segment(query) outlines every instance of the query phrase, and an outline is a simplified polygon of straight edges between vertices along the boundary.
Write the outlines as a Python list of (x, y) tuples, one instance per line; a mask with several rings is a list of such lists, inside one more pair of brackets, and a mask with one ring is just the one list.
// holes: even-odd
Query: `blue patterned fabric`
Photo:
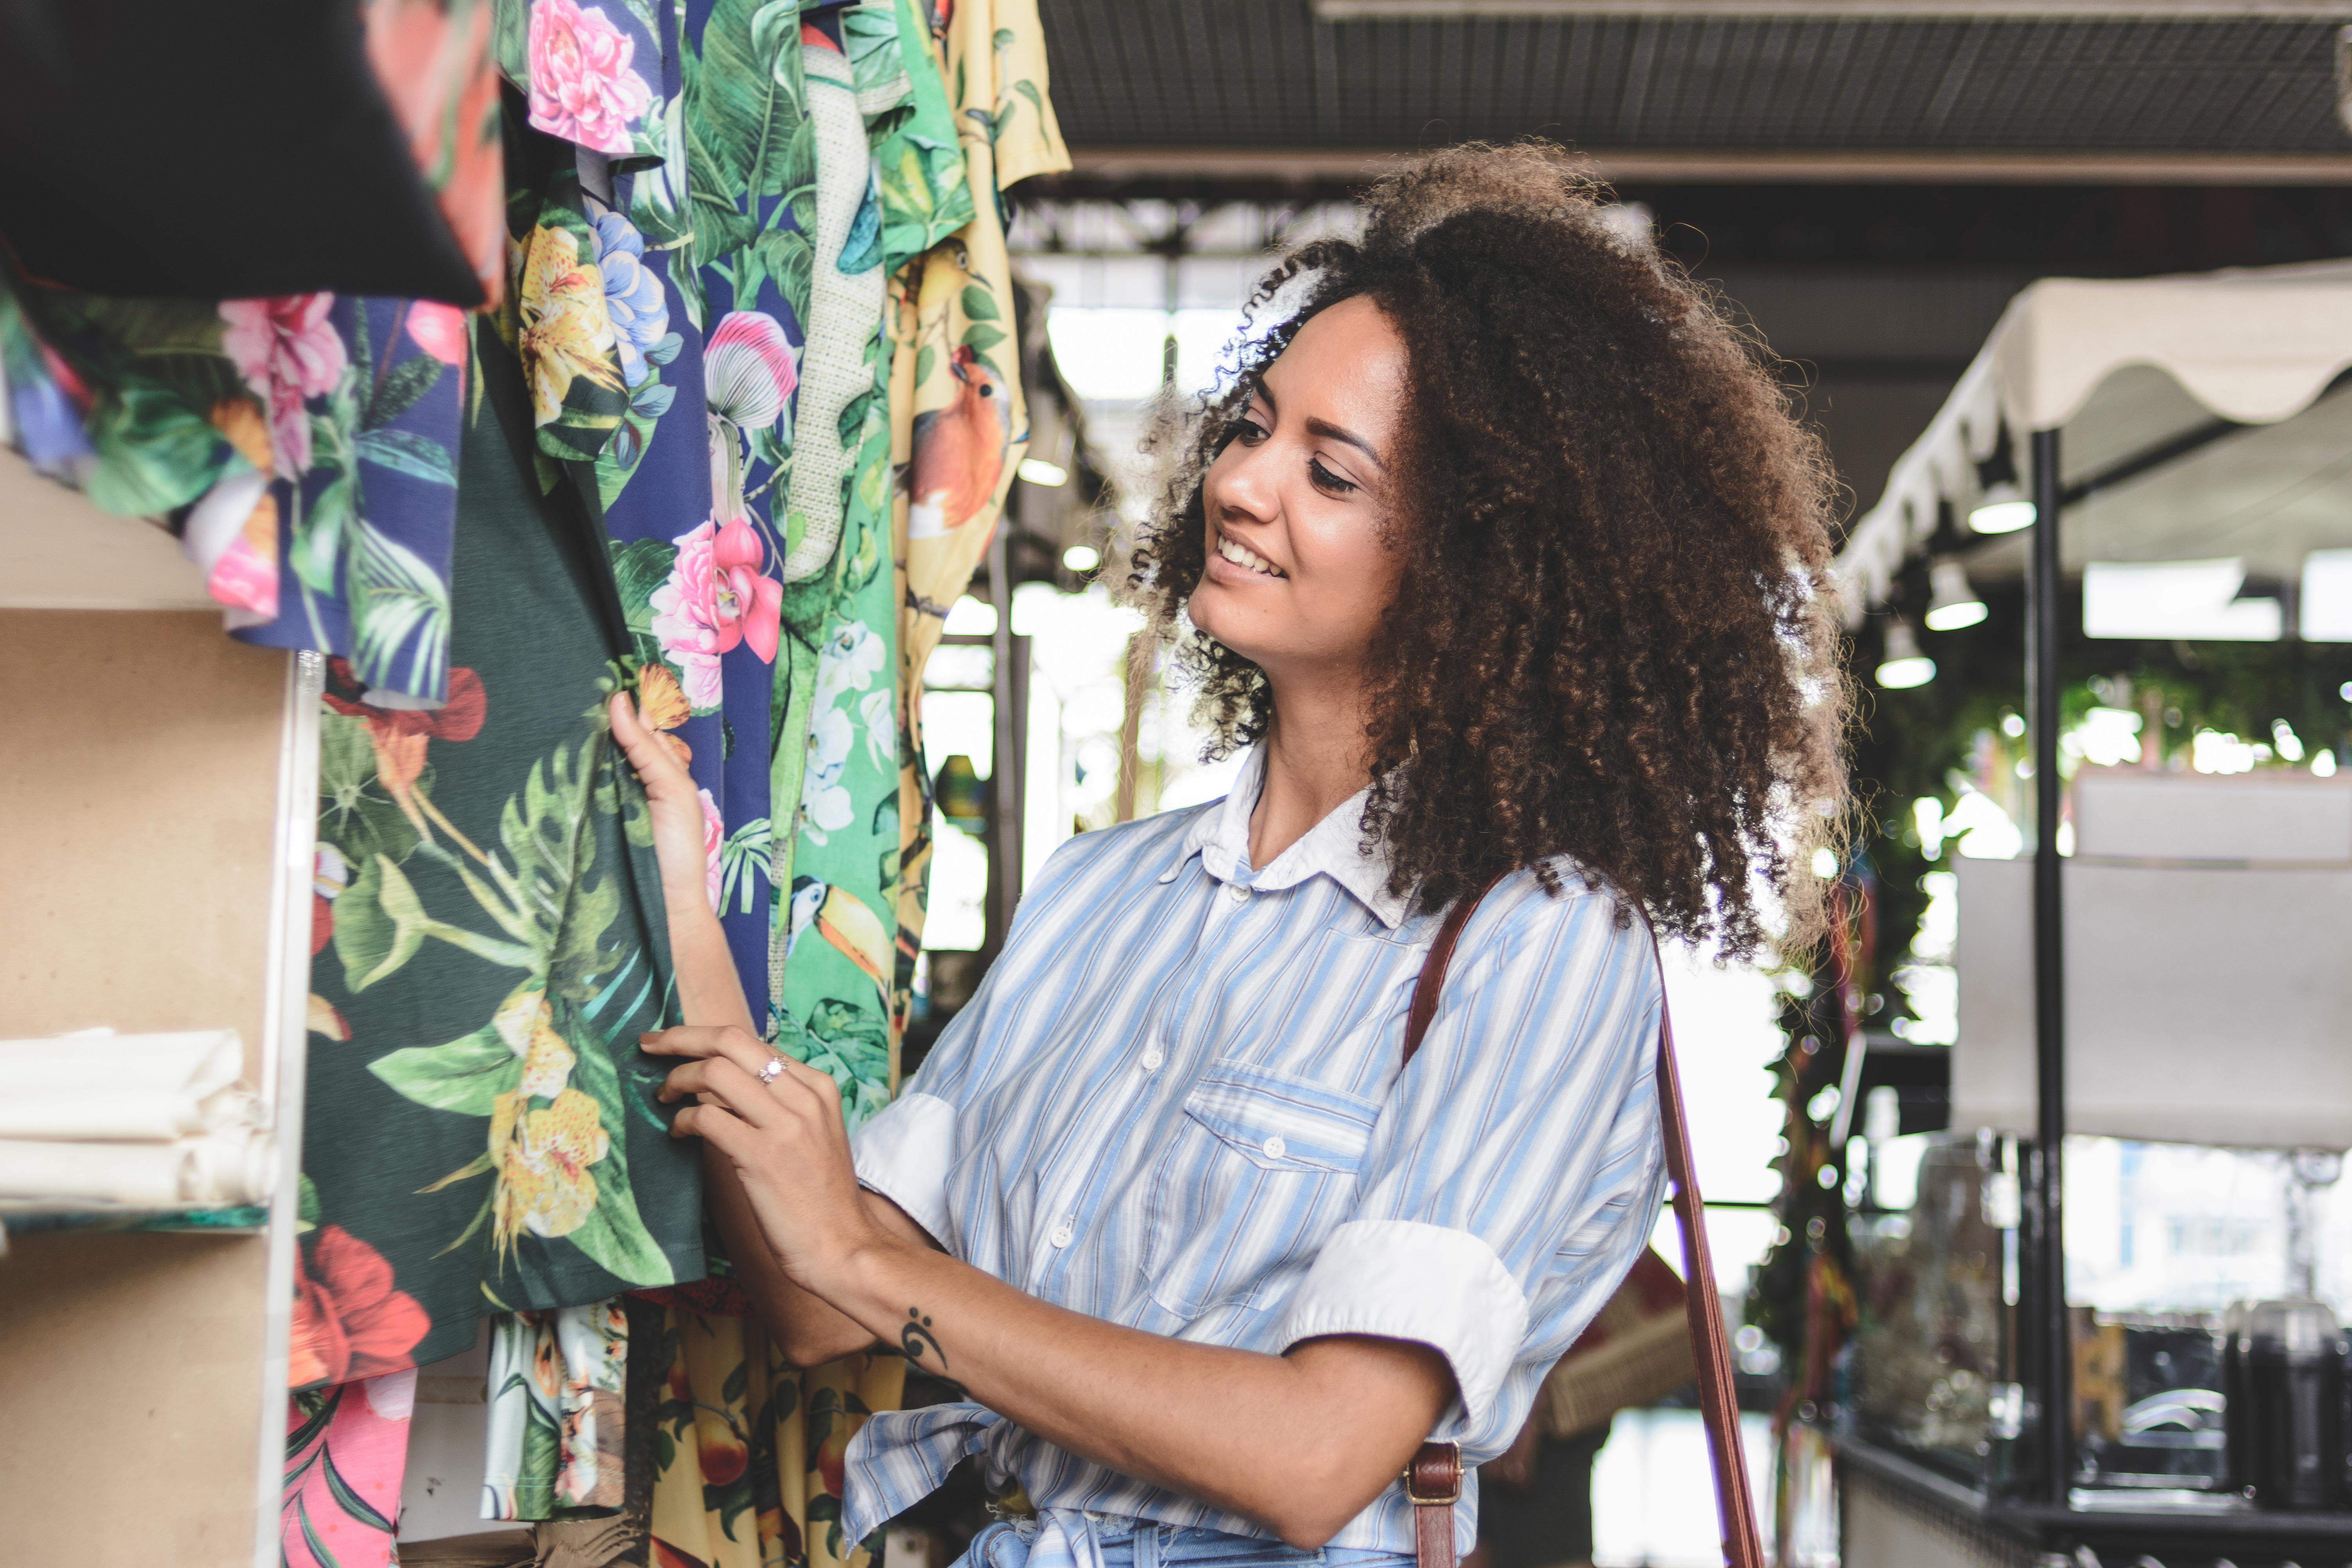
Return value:
[(994, 1523), (980, 1532), (955, 1568), (1402, 1568), (1407, 1559), (1396, 1553), (1334, 1549), (1306, 1551), (1265, 1539), (1235, 1536), (1217, 1531), (1153, 1524), (1082, 1514), (1062, 1519), (1023, 1520)]
[[(903, 1094), (856, 1135), (857, 1172), (960, 1258), (1054, 1304), (1148, 1331), (1273, 1353), (1318, 1335), (1370, 1334), (1433, 1344), (1452, 1363), (1461, 1395), (1432, 1436), (1460, 1442), (1473, 1463), (1502, 1452), (1525, 1419), (1542, 1377), (1604, 1303), (1648, 1241), (1664, 1181), (1654, 1068), (1663, 991), (1647, 928), (1565, 868), (1556, 899), (1523, 871), (1491, 891), (1464, 930), (1435, 1017), (1411, 1068), (1400, 1072), (1406, 1009), (1438, 921), (1385, 891), (1386, 865), (1360, 849), (1361, 797), (1343, 805), (1262, 869), (1248, 863), (1248, 824), (1265, 763), (1254, 754), (1227, 801), (1080, 837), (1059, 849), (1024, 903), (1002, 957)], [(852, 1540), (926, 1494), (968, 1452), (1020, 1482), (1060, 1542), (1074, 1540), (1076, 1510), (1265, 1537), (1253, 1522), (1087, 1463), (972, 1404), (875, 1415), (849, 1449), (846, 1531)], [(1394, 1485), (1332, 1540), (1335, 1547), (1407, 1553), (1414, 1542), (1410, 1504)], [(1475, 1539), (1475, 1482), (1456, 1521), (1464, 1550)]]

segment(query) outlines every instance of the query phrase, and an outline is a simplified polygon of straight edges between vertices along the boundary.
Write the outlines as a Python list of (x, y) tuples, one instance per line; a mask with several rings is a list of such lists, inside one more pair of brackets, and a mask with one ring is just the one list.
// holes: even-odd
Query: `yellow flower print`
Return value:
[(551, 1010), (542, 991), (527, 985), (512, 994), (493, 1016), (493, 1026), (509, 1048), (525, 1060), (520, 1092), (525, 1098), (553, 1099), (566, 1088), (571, 1071), (576, 1064), (576, 1056), (552, 1026)]
[(606, 308), (602, 275), (592, 260), (583, 261), (576, 237), (566, 228), (541, 226), (530, 240), (518, 290), (520, 322), (517, 348), (530, 378), (536, 424), (551, 425), (560, 416), (568, 390), (577, 378), (616, 390), (622, 385), (616, 342)]
[(641, 720), (682, 766), (690, 763), (691, 752), (687, 743), (669, 731), (683, 724), (691, 715), (691, 708), (675, 674), (664, 663), (647, 663), (639, 669), (635, 700)]
[(525, 1111), (520, 1093), (500, 1094), (494, 1104), (490, 1151), (498, 1167), (498, 1189), (494, 1196), (494, 1238), (502, 1254), (523, 1230), (546, 1238), (568, 1235), (583, 1225), (595, 1209), (599, 1187), (588, 1168), (610, 1153), (610, 1141), (593, 1098), (567, 1087), (545, 1108)]

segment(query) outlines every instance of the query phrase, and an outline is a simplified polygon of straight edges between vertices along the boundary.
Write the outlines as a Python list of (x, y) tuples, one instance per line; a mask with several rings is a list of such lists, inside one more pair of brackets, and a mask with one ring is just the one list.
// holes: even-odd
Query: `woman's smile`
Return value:
[[(1221, 526), (1217, 530), (1217, 542), (1209, 570), (1222, 581), (1244, 582), (1250, 579), (1282, 579), (1288, 574), (1242, 542)], [(1231, 571), (1219, 571), (1223, 565), (1230, 565)]]

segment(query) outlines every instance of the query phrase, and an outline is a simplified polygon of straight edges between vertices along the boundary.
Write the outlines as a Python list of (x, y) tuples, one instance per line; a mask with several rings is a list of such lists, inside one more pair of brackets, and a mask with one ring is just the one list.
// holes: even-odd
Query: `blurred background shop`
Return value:
[[(1706, 281), (1770, 349), (1837, 468), (1862, 816), (1850, 855), (1816, 861), (1843, 913), (1838, 940), (1803, 965), (1735, 969), (1667, 953), (1691, 1119), (1768, 1546), (1783, 1568), (2272, 1568), (2352, 1563), (2352, 1210), (2339, 1178), (2352, 1120), (2352, 4), (2310, 0), (811, 0), (798, 37), (753, 0), (678, 6), (697, 70), (903, 95), (812, 153), (687, 79), (662, 6), (615, 0), (371, 0), (349, 16), (127, 7), (26, 0), (0, 27), (0, 633), (20, 692), (0, 762), (8, 840), (0, 1022), (18, 1070), (61, 1096), (174, 1072), (165, 1110), (106, 1149), (25, 1114), (0, 1136), (0, 1499), (23, 1552), (110, 1565), (151, 1561), (157, 1518), (187, 1563), (523, 1562), (564, 1531), (635, 1530), (596, 1561), (871, 1567), (837, 1528), (842, 1450), (857, 1412), (899, 1400), (896, 1365), (776, 1373), (702, 1254), (691, 1170), (619, 1097), (635, 1049), (573, 1006), (554, 1090), (635, 1129), (635, 1177), (531, 1187), (553, 1265), (508, 1281), (513, 1215), (487, 1227), (479, 1127), (525, 1070), (499, 997), (438, 1034), (418, 1022), (516, 952), (446, 912), (520, 924), (434, 836), (488, 858), (522, 779), (466, 771), (587, 742), (616, 612), (640, 682), (680, 648), (667, 571), (757, 545), (700, 527), (708, 450), (777, 547), (726, 656), (662, 694), (712, 808), (712, 880), (745, 975), (872, 1110), (968, 1002), (1045, 861), (1073, 835), (1221, 796), (1231, 781), (1112, 588), (1153, 490), (1139, 447), (1159, 401), (1206, 387), (1275, 252), (1353, 224), (1349, 196), (1391, 155), (1470, 138), (1552, 137), (1591, 156), (1622, 235)], [(1540, 1456), (1476, 1568), (1687, 1568), (1719, 1562), (1698, 1415), (1653, 1357), (1672, 1279), (1604, 1324), (1612, 1375), (1547, 1392)], [(940, 434), (982, 361), (1026, 404), (1026, 447), (955, 446), (966, 529), (890, 560), (892, 469)], [(540, 106), (520, 23), (533, 6), (649, 73), (625, 135)], [(804, 584), (848, 580), (788, 512), (795, 429), (808, 457), (855, 468), (835, 547), (863, 584), (836, 622)], [(816, 189), (837, 217), (871, 191), (885, 286), (812, 284)], [(225, 181), (157, 180), (154, 151), (189, 125), (295, 158)], [(969, 1487), (892, 1527), (887, 1568), (942, 1568), (985, 1515)], [(785, 687), (838, 700), (829, 761), (783, 736)], [(518, 310), (546, 353), (576, 338), (577, 384), (516, 373)], [(556, 549), (593, 511), (617, 553), (586, 572)], [(562, 1369), (574, 1404), (531, 1403), (522, 1368)], [(580, 1196), (653, 1226), (625, 1251)], [(67, 1032), (108, 1071), (51, 1073)], [(446, 1240), (409, 1215), (463, 1200)], [(139, 1509), (89, 1506), (128, 1470)], [(858, 343), (909, 372), (877, 386)]]
[[(2038, 1326), (2021, 1318), (2035, 1300), (2032, 710), (2024, 654), (2033, 431), (1983, 416), (1988, 374), (1977, 373), (1966, 459), (1915, 455), (2017, 297), (2043, 277), (2114, 279), (2318, 262), (2352, 252), (2352, 143), (2338, 119), (2335, 21), (2292, 7), (1903, 8), (1321, 0), (1318, 4), (1046, 7), (1055, 92), (1076, 167), (1024, 187), (1010, 232), (1031, 345), (1058, 393), (1013, 493), (998, 586), (978, 578), (929, 676), (924, 739), (943, 815), (914, 1051), (966, 995), (1002, 924), (1007, 876), (1030, 876), (1070, 833), (1223, 794), (1230, 768), (1200, 761), (1183, 693), (1129, 655), (1135, 625), (1100, 580), (1150, 498), (1137, 447), (1158, 395), (1207, 385), (1272, 250), (1350, 225), (1347, 196), (1384, 152), (1461, 138), (1552, 134), (1587, 150), (1618, 189), (1624, 225), (1713, 284), (1780, 357), (1847, 489), (1868, 825), (1840, 879), (1852, 941), (1812, 973), (1721, 970), (1689, 953), (1673, 977), (1719, 1280), (1738, 1329), (1753, 1468), (1782, 1561), (1814, 1565), (2029, 1562), (2050, 1551), (2161, 1564), (2352, 1560), (2352, 1501), (2299, 1512), (2245, 1499), (2220, 1414), (2232, 1307), (2315, 1292), (2323, 1308), (2264, 1309), (2301, 1345), (2347, 1312), (2347, 1212), (2326, 1202), (2334, 1152), (2352, 1143), (2352, 1100), (2317, 1063), (2352, 1045), (2328, 955), (2344, 927), (2331, 864), (2352, 869), (2352, 663), (2334, 552), (2352, 545), (2352, 459), (2329, 395), (2352, 353), (2352, 320), (2321, 304), (2302, 316), (2303, 404), (2221, 410), (2155, 371), (2121, 372), (2065, 433), (2059, 850), (2099, 814), (2157, 834), (2080, 863), (2182, 866), (2163, 895), (2066, 888), (2071, 1068), (2143, 1081), (2130, 1115), (2073, 1102), (2063, 1179), (2067, 1290)], [(1715, 1542), (1695, 1413), (1672, 1400), (1615, 1417), (1593, 1468), (1591, 1550), (1603, 1565), (1709, 1563)], [(2231, 333), (2189, 296), (2045, 300), (2047, 320), (2100, 310)], [(2070, 1368), (2072, 1435), (2047, 1444), (2032, 1363)], [(2263, 883), (2214, 913), (2214, 879), (2270, 859), (2300, 902)], [(2252, 847), (2229, 837), (2291, 803), (2304, 815)], [(1011, 754), (1018, 810), (1001, 811), (992, 780)], [(2238, 1087), (2236, 1112), (2209, 1115), (2215, 1081)], [(2315, 1441), (2341, 1465), (2340, 1411)]]

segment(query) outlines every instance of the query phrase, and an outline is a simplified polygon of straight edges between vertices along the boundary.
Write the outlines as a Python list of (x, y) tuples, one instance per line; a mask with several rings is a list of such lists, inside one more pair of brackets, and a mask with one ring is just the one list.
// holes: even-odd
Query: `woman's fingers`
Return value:
[(754, 1127), (765, 1130), (776, 1125), (786, 1108), (755, 1079), (722, 1058), (688, 1061), (668, 1074), (657, 1096), (664, 1103), (701, 1097), (722, 1105)]
[[(681, 1026), (640, 1036), (640, 1047), (651, 1054), (681, 1057), (707, 1061), (725, 1061), (756, 1079), (772, 1062), (782, 1061), (782, 1070), (765, 1079), (765, 1089), (773, 1097), (789, 1102), (803, 1092), (820, 1106), (831, 1106), (838, 1116), (839, 1089), (830, 1075), (787, 1057), (740, 1027), (731, 1026)], [(664, 1098), (677, 1099), (682, 1094), (666, 1094)]]
[(630, 694), (617, 691), (608, 704), (613, 733), (648, 793), (656, 795), (681, 789), (690, 796), (695, 786), (676, 756), (657, 740), (655, 732), (644, 722)]
[(652, 1055), (727, 1059), (753, 1075), (777, 1055), (772, 1047), (738, 1026), (682, 1026), (640, 1035), (640, 1047)]
[(747, 1160), (755, 1144), (756, 1133), (749, 1125), (726, 1109), (709, 1105), (692, 1105), (680, 1110), (672, 1121), (671, 1135), (677, 1138), (700, 1137), (738, 1163)]

